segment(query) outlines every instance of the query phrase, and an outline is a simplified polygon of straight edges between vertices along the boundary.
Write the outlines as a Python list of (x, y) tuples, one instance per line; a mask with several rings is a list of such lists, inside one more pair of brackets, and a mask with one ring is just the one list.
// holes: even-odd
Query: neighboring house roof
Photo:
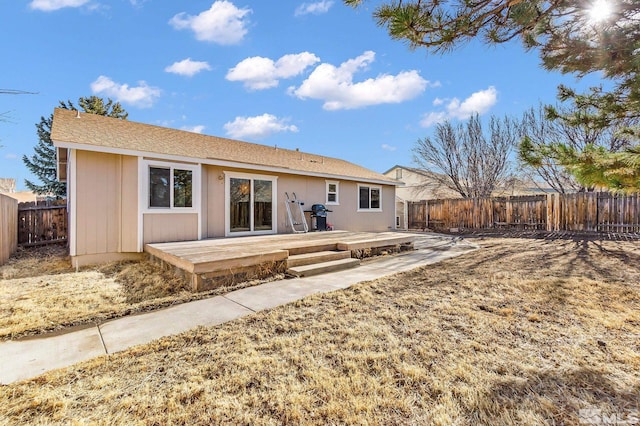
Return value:
[[(443, 185), (438, 181), (445, 176), (429, 171), (400, 165), (396, 165), (383, 173), (388, 177), (404, 185), (399, 186), (396, 192), (397, 196), (407, 201), (417, 201), (429, 199), (448, 198), (457, 198), (459, 195)], [(398, 168), (405, 172), (400, 179), (396, 179), (394, 173)]]
[(128, 155), (137, 155), (196, 162), (201, 163), (315, 176), (334, 177), (395, 185), (396, 181), (376, 172), (343, 160), (291, 150), (167, 128), (70, 110), (55, 108), (54, 113), (51, 137), (57, 147), (116, 153)]
[(415, 168), (399, 165), (395, 165), (383, 173), (385, 175), (396, 169), (401, 169), (413, 172), (413, 173), (420, 174), (425, 176), (429, 176), (432, 172)]

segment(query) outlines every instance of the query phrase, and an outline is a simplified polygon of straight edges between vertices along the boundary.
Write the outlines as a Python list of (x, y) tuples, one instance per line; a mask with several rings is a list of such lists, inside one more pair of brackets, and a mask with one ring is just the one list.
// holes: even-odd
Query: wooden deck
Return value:
[(189, 280), (194, 291), (206, 290), (218, 286), (251, 279), (262, 278), (286, 271), (289, 257), (308, 253), (332, 251), (351, 251), (351, 257), (360, 258), (376, 253), (376, 251), (411, 246), (415, 236), (392, 232), (370, 233), (362, 232), (332, 231), (312, 233), (259, 236), (213, 239), (180, 242), (147, 244), (144, 249), (153, 259), (167, 266), (175, 268)]

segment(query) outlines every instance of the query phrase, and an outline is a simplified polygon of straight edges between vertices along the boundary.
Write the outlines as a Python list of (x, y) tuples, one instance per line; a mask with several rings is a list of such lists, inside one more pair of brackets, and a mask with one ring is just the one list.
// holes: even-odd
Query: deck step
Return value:
[(337, 250), (337, 243), (334, 241), (327, 242), (321, 241), (303, 241), (295, 244), (291, 244), (283, 247), (289, 251), (289, 255), (291, 256), (303, 254), (314, 253), (325, 251), (333, 251)]
[(287, 264), (287, 268), (291, 268), (301, 266), (326, 262), (335, 260), (351, 258), (351, 253), (348, 251), (322, 251), (320, 252), (316, 252), (294, 255), (288, 257)]
[(411, 244), (415, 241), (415, 236), (409, 235), (398, 235), (390, 236), (384, 235), (386, 236), (376, 236), (375, 238), (371, 238), (359, 240), (354, 240), (346, 242), (340, 242), (336, 245), (338, 250), (345, 250), (349, 251), (354, 250), (376, 248), (407, 244)]
[(335, 260), (325, 262), (294, 267), (287, 270), (288, 273), (295, 276), (300, 277), (315, 275), (351, 268), (360, 264), (359, 259), (348, 258)]

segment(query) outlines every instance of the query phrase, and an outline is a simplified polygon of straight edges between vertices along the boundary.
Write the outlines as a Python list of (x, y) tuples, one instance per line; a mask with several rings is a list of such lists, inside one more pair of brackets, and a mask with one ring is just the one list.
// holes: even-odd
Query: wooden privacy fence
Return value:
[(408, 217), (407, 215), (408, 225), (408, 229), (422, 229), (427, 228), (426, 202), (422, 201), (423, 202), (408, 202), (407, 205)]
[(0, 265), (4, 264), (12, 254), (16, 251), (18, 242), (17, 237), (17, 221), (18, 201), (5, 195), (0, 194)]
[(414, 229), (419, 228), (448, 229), (452, 228), (475, 229), (504, 228), (511, 229), (537, 229), (551, 231), (569, 231), (635, 233), (640, 232), (640, 198), (638, 194), (628, 195), (619, 195), (603, 192), (590, 192), (569, 194), (552, 194), (474, 199), (455, 199), (433, 200), (408, 203), (409, 227)]
[(56, 200), (54, 201), (45, 201), (22, 203), (18, 204), (18, 244), (25, 246), (32, 246), (63, 242), (67, 241), (68, 231), (66, 200)]

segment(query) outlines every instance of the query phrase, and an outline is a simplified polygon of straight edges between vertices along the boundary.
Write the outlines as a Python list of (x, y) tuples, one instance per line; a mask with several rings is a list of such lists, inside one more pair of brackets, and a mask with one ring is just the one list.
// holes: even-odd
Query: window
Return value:
[(339, 205), (339, 182), (335, 181), (326, 181), (326, 205)]
[(397, 168), (396, 171), (396, 179), (398, 180), (402, 179), (402, 170), (401, 168)]
[(149, 166), (149, 208), (193, 208), (193, 171), (191, 170), (169, 167)]
[(372, 211), (381, 211), (381, 187), (358, 185), (359, 200), (358, 209), (359, 211), (363, 210)]

